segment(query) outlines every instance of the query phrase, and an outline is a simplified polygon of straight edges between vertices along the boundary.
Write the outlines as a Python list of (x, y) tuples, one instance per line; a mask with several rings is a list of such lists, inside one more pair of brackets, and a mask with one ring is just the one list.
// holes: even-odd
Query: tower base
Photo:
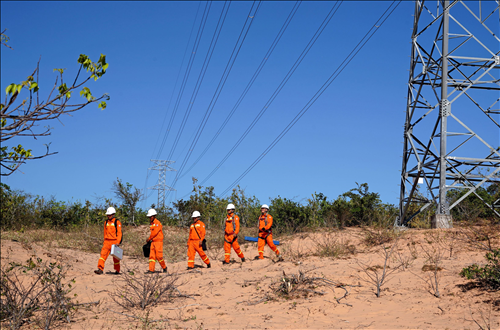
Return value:
[(451, 215), (441, 214), (436, 214), (431, 217), (431, 228), (436, 229), (436, 228), (441, 229), (449, 228), (453, 228), (452, 216)]

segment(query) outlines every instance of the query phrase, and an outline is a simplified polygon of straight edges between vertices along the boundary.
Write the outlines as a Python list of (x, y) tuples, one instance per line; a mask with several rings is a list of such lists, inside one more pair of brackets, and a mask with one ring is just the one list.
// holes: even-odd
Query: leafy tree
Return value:
[(238, 214), (240, 218), (240, 225), (245, 226), (257, 225), (260, 214), (260, 209), (261, 203), (255, 196), (249, 197), (245, 194), (244, 190), (238, 185), (237, 187), (233, 189), (229, 202), (233, 203), (236, 208), (236, 214)]
[(286, 232), (290, 233), (294, 233), (299, 231), (308, 225), (308, 221), (310, 214), (310, 210), (297, 202), (279, 196), (271, 201), (269, 213), (274, 217), (273, 226), (278, 233)]
[(135, 187), (131, 184), (127, 182), (123, 183), (118, 177), (117, 180), (113, 182), (112, 186), (112, 190), (117, 198), (121, 201), (124, 207), (122, 211), (126, 211), (124, 212), (127, 213), (129, 222), (135, 224), (136, 205), (142, 196), (141, 190)]
[[(7, 141), (15, 137), (30, 136), (35, 138), (50, 135), (51, 128), (47, 126), (42, 129), (38, 128), (41, 122), (57, 119), (62, 115), (77, 111), (92, 103), (99, 103), (98, 108), (106, 109), (106, 101), (110, 99), (107, 94), (95, 98), (85, 84), (91, 79), (97, 80), (105, 74), (108, 67), (105, 55), (101, 55), (96, 64), (87, 55), (81, 54), (78, 59), (80, 67), (72, 83), (68, 85), (63, 79), (64, 69), (54, 69), (57, 74), (54, 84), (47, 97), (40, 97), (38, 80), (40, 60), (33, 72), (26, 79), (18, 84), (12, 83), (5, 88), (6, 93), (5, 102), (0, 104), (1, 145), (0, 150), (0, 164), (2, 171), (1, 175), (6, 176), (12, 174), (24, 163), (28, 160), (39, 159), (56, 153), (51, 151), (46, 143), (46, 154), (34, 156), (31, 149), (25, 149), (20, 143), (16, 146), (6, 146)], [(4, 30), (1, 34), (1, 44), (11, 49), (7, 44), (9, 39)], [(80, 89), (79, 95), (83, 97), (83, 101), (72, 101), (72, 93)], [(21, 100), (20, 96), (23, 90), (27, 93), (25, 98)]]
[(477, 281), (481, 285), (487, 288), (494, 290), (500, 290), (500, 249), (493, 249), (492, 251), (488, 252), (485, 256), (487, 263), (484, 267), (474, 264), (462, 269), (460, 275), (468, 279), (472, 279)]
[(379, 207), (381, 203), (380, 197), (379, 193), (369, 192), (368, 193), (369, 187), (367, 183), (358, 184), (356, 181), (357, 188), (354, 188), (347, 192), (343, 194), (346, 198), (350, 199), (351, 205), (351, 213), (356, 221), (353, 225), (366, 224), (373, 225), (374, 215), (375, 210)]
[[(472, 193), (463, 199), (456, 207), (451, 210), (454, 219), (465, 221), (470, 221), (474, 222), (477, 218), (481, 218), (485, 219), (494, 217), (494, 212), (485, 203), (491, 205), (500, 197), (499, 184), (497, 183), (493, 183), (486, 188), (482, 187), (478, 187), (475, 192), (476, 194)], [(469, 191), (465, 189), (450, 189), (447, 193), (447, 198), (449, 198), (451, 203), (454, 203)], [(475, 195), (479, 195), (481, 199)]]
[(337, 227), (341, 229), (349, 225), (350, 225), (352, 218), (350, 201), (347, 200), (346, 196), (340, 195), (331, 205), (331, 211), (337, 223)]

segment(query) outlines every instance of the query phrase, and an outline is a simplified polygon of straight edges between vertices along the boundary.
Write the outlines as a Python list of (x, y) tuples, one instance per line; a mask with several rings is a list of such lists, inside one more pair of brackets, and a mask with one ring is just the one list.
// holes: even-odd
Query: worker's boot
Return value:
[(98, 275), (102, 275), (103, 274), (103, 270), (99, 269), (95, 270), (94, 273)]
[(245, 262), (246, 261), (244, 257), (240, 259), (242, 260), (240, 261)]
[(207, 264), (207, 268), (211, 268), (211, 264), (209, 264), (211, 263)]

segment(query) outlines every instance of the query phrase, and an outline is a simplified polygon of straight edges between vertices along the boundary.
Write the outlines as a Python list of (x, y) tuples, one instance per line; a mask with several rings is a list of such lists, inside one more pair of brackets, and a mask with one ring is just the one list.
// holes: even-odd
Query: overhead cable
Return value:
[(189, 149), (187, 154), (184, 159), (171, 186), (174, 187), (185, 167), (191, 155), (197, 144), (209, 118), (221, 93), (227, 80), (244, 42), (252, 25), (261, 5), (261, 0), (255, 8), (256, 1), (254, 1), (250, 9), (244, 24), (228, 61), (207, 109)]
[(177, 112), (191, 71), (197, 52), (204, 30), (212, 4), (212, 0), (206, 3), (202, 18), (197, 33), (195, 40), (188, 63), (175, 104), (174, 103), (174, 108), (171, 116), (166, 130), (160, 147), (158, 151), (156, 159), (160, 159), (163, 150), (167, 140), (170, 132)]
[[(391, 8), (397, 1), (393, 1), (391, 4), (350, 53), (314, 95), (292, 120), (273, 141), (245, 171), (218, 196), (223, 197), (235, 186), (262, 160), (287, 133), (317, 100), (346, 67), (378, 30), (391, 15), (401, 2), (401, 0), (391, 9)], [(386, 13), (390, 10), (389, 14), (386, 17)]]
[(267, 110), (292, 76), (310, 50), (335, 14), (343, 1), (337, 1), (327, 15), (319, 27), (302, 52), (278, 86), (263, 107), (238, 140), (213, 170), (209, 173), (210, 174), (199, 183), (202, 185), (211, 178), (232, 154), (250, 132)]
[[(177, 88), (179, 78), (186, 56), (192, 36), (199, 12), (201, 5), (201, 1), (198, 6), (194, 21), (193, 22), (190, 34), (188, 40), (183, 56), (181, 64), (178, 71), (176, 81), (170, 97), (169, 103), (166, 109), (165, 114), (160, 131), (161, 133), (164, 127), (168, 112), (170, 108), (174, 93)], [(146, 196), (147, 183), (149, 178), (150, 171), (148, 169), (143, 190), (143, 196), (142, 200), (141, 207), (144, 208), (145, 201), (149, 198), (151, 194)], [(151, 158), (152, 159), (160, 138), (161, 134), (159, 134), (152, 153)], [(176, 117), (172, 111), (171, 119), (169, 123), (173, 121), (173, 117)], [(200, 27), (202, 22), (204, 20), (200, 21)], [(168, 131), (170, 130), (170, 126), (167, 130)]]
[(258, 67), (247, 85), (230, 112), (225, 119), (215, 134), (205, 148), (198, 157), (184, 173), (180, 178), (181, 178), (188, 174), (194, 167), (203, 157), (213, 144), (225, 127), (245, 97), (267, 62), (281, 38), (290, 23), (296, 12), (302, 2), (302, 0), (295, 2), (294, 6), (288, 16), (267, 52), (264, 56)]
[[(171, 159), (179, 142), (181, 136), (183, 132), (188, 119), (196, 100), (198, 93), (200, 89), (210, 62), (225, 21), (231, 2), (226, 0), (220, 16), (214, 33), (212, 37), (210, 45), (206, 55), (200, 72), (190, 99), (185, 113), (181, 123), (180, 127), (168, 156), (167, 159)], [(172, 188), (175, 186), (171, 186)]]

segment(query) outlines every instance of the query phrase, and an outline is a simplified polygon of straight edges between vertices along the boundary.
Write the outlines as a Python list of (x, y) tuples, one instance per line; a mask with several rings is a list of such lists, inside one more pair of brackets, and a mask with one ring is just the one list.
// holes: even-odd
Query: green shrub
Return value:
[(477, 280), (478, 283), (486, 288), (496, 290), (500, 290), (500, 249), (495, 249), (490, 252), (486, 253), (485, 257), (488, 262), (484, 267), (481, 267), (476, 264), (470, 266), (463, 269), (460, 273), (460, 275), (468, 279)]

